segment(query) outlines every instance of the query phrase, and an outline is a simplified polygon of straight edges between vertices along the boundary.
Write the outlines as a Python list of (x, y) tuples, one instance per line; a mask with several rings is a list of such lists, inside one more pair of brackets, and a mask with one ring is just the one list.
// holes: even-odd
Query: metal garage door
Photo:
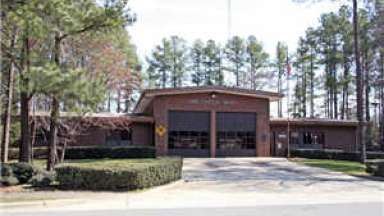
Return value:
[(168, 154), (173, 155), (190, 156), (197, 157), (201, 156), (204, 157), (208, 157), (210, 154), (210, 112), (201, 112), (179, 111), (170, 111), (168, 114), (168, 125), (169, 129), (168, 136)]
[(256, 113), (247, 113), (225, 112), (218, 112), (216, 118), (217, 130), (216, 134), (217, 138), (216, 153), (217, 156), (256, 156)]

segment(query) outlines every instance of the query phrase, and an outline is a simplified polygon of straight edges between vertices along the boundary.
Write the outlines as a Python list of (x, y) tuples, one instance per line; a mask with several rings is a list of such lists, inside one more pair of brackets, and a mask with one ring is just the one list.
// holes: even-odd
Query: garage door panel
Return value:
[(172, 131), (207, 131), (207, 133), (210, 129), (210, 113), (208, 112), (196, 112), (176, 111), (171, 111), (169, 114), (169, 130)]
[(168, 141), (168, 153), (171, 155), (178, 155), (188, 157), (192, 157), (209, 156), (210, 152), (210, 112), (200, 112), (178, 111), (170, 111), (169, 113), (168, 128), (169, 126)]
[(240, 113), (218, 112), (217, 115), (217, 130), (216, 134), (217, 138), (217, 143), (216, 156), (255, 156), (256, 152), (256, 113)]
[(255, 131), (256, 129), (256, 117), (255, 113), (234, 113), (224, 112), (221, 112), (217, 113), (217, 131), (229, 131), (227, 132), (236, 131), (244, 131), (242, 132)]

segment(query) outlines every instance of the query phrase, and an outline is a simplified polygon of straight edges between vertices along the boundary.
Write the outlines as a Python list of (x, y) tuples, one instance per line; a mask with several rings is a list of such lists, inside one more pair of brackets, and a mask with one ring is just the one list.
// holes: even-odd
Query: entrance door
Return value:
[(170, 111), (168, 115), (168, 125), (169, 129), (168, 136), (168, 154), (173, 155), (177, 155), (191, 157), (208, 157), (210, 154), (210, 112), (203, 112), (181, 111)]
[(216, 154), (218, 156), (256, 156), (256, 113), (247, 113), (225, 112), (218, 112), (216, 119), (217, 128), (216, 137), (217, 135)]

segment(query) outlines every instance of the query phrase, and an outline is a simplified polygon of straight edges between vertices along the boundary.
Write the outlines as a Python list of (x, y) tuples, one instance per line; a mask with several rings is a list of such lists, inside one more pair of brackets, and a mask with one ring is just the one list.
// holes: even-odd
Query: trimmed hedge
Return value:
[(36, 170), (31, 164), (25, 163), (3, 163), (1, 164), (0, 165), (0, 184), (2, 185), (9, 186), (13, 185), (22, 184), (29, 182), (32, 177), (36, 172)]
[[(312, 159), (322, 159), (341, 160), (356, 161), (360, 161), (361, 157), (360, 153), (344, 152), (340, 151), (322, 150), (291, 150), (291, 155), (295, 157), (300, 157)], [(384, 159), (384, 153), (378, 153), (368, 152), (367, 154), (367, 158), (370, 159)]]
[(123, 160), (105, 160), (104, 162), (74, 163), (65, 164), (60, 166), (55, 169), (56, 173), (56, 178), (61, 189), (86, 190), (110, 190), (114, 191), (119, 190), (130, 190), (141, 189), (164, 184), (180, 179), (182, 170), (182, 158), (159, 158), (157, 159)]
[(371, 160), (366, 162), (366, 170), (369, 174), (370, 173), (375, 176), (379, 176), (384, 177), (384, 160)]
[[(65, 155), (65, 159), (90, 159), (111, 158), (156, 158), (156, 151), (154, 147), (146, 146), (119, 147), (113, 147), (93, 146), (91, 147), (70, 147), (66, 149)], [(39, 147), (37, 148), (33, 148), (34, 159), (46, 159), (48, 152), (46, 147)], [(9, 158), (12, 159), (18, 159), (18, 149), (10, 149)]]
[[(45, 147), (34, 147), (33, 150), (33, 158), (36, 159), (46, 159), (46, 158), (48, 154), (48, 149)], [(19, 148), (10, 148), (8, 154), (8, 158), (11, 160), (18, 160), (19, 156)]]

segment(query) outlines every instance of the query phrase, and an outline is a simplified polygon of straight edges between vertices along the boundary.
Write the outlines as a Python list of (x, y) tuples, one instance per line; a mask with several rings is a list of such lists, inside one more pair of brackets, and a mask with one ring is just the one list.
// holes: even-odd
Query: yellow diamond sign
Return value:
[(166, 128), (162, 125), (158, 125), (160, 126), (157, 126), (155, 130), (157, 135), (161, 137), (165, 135), (166, 131)]

